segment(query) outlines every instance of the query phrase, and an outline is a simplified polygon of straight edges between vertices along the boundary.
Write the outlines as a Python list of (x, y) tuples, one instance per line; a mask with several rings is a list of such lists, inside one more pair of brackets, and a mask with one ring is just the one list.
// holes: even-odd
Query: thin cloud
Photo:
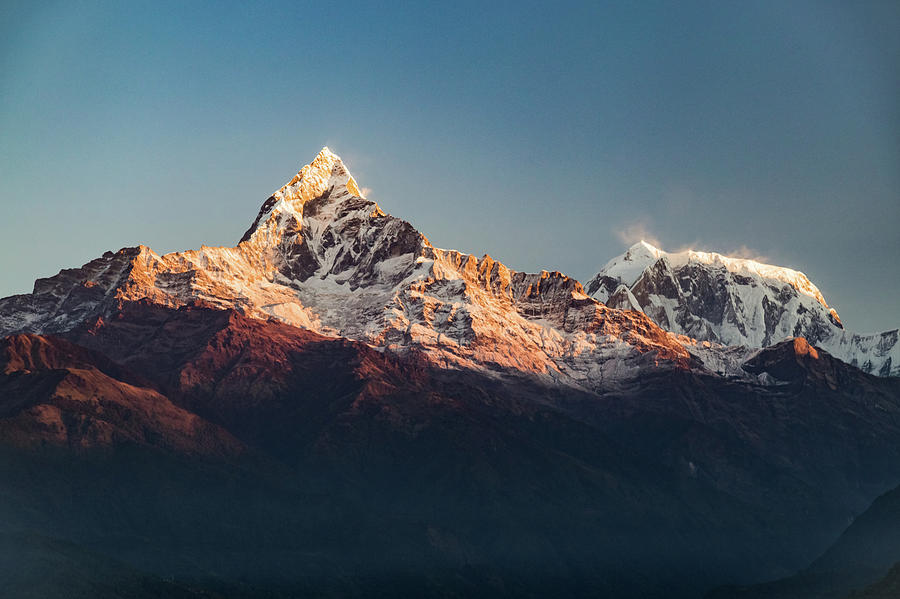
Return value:
[(720, 246), (712, 247), (699, 239), (673, 247), (666, 247), (652, 231), (645, 220), (638, 220), (630, 223), (621, 228), (614, 231), (617, 238), (621, 240), (623, 244), (630, 246), (642, 240), (670, 253), (679, 253), (692, 250), (717, 253), (730, 258), (748, 259), (763, 263), (771, 263), (771, 258), (767, 255), (746, 245), (729, 248)]
[(740, 246), (727, 253), (728, 257), (747, 259), (765, 263), (770, 262), (770, 258), (766, 255), (752, 248), (742, 245)]
[(657, 247), (662, 247), (659, 239), (650, 231), (648, 225), (643, 221), (635, 221), (615, 231), (616, 236), (625, 244), (629, 246), (643, 240)]
[(770, 257), (757, 250), (744, 245), (733, 248), (717, 247), (712, 247), (708, 244), (704, 243), (699, 240), (695, 240), (694, 242), (682, 245), (669, 251), (672, 253), (678, 253), (690, 250), (717, 253), (729, 258), (746, 259), (764, 263), (771, 263)]

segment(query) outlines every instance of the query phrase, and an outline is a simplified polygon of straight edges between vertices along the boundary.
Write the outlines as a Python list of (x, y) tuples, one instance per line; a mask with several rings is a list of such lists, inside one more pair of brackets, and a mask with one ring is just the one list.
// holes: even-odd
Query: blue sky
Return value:
[(854, 331), (871, 332), (900, 326), (900, 4), (893, 2), (795, 2), (447, 3), (178, 3), (0, 3), (0, 296), (30, 291), (34, 278), (84, 263), (106, 250), (143, 243), (160, 252), (236, 242), (265, 198), (327, 144), (338, 153), (382, 208), (413, 223), (437, 245), (494, 257), (519, 270), (557, 269), (583, 280), (642, 235), (671, 250), (684, 247), (756, 255), (806, 272)]

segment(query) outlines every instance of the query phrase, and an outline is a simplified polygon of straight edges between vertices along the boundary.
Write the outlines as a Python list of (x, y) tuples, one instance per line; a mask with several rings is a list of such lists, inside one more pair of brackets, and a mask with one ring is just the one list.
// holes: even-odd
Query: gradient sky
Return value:
[(492, 256), (519, 270), (557, 269), (585, 281), (603, 264), (642, 236), (670, 250), (685, 247), (755, 255), (802, 270), (817, 284), (851, 330), (874, 333), (900, 324), (900, 2), (774, 2), (470, 3), (309, 3), (16, 3), (0, 1), (0, 296), (30, 291), (34, 278), (79, 265), (108, 250), (143, 243), (160, 252), (236, 243), (264, 200), (326, 145), (342, 156), (358, 181), (386, 211), (410, 221), (437, 245)]

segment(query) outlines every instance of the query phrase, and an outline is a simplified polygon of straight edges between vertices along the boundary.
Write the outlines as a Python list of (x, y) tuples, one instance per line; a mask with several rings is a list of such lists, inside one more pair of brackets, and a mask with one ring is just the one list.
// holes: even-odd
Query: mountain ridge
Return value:
[(710, 252), (685, 251), (668, 253), (642, 241), (608, 262), (587, 285), (588, 294), (615, 307), (640, 310), (665, 329), (705, 342), (759, 349), (792, 337), (803, 337), (849, 363), (880, 376), (900, 376), (900, 335), (896, 329), (873, 335), (860, 335), (846, 329), (836, 311), (828, 304), (820, 290), (800, 271)]
[(24, 330), (49, 334), (70, 330), (84, 319), (113, 312), (119, 303), (144, 299), (171, 307), (199, 302), (220, 308), (234, 308), (254, 318), (273, 318), (327, 335), (353, 338), (380, 346), (421, 347), (438, 363), (468, 368), (512, 367), (576, 385), (594, 385), (598, 379), (614, 379), (635, 374), (640, 363), (664, 360), (688, 367), (693, 358), (678, 340), (639, 313), (615, 311), (588, 297), (580, 283), (558, 272), (520, 273), (494, 260), (437, 248), (407, 222), (384, 213), (376, 204), (358, 195), (359, 190), (340, 158), (326, 149), (264, 202), (255, 220), (237, 246), (191, 250), (160, 255), (145, 246), (108, 253), (79, 269), (68, 269), (36, 283), (34, 293), (0, 300), (0, 335)]
[(743, 376), (741, 364), (753, 351), (791, 337), (802, 337), (863, 370), (884, 376), (900, 374), (900, 331), (864, 336), (847, 331), (818, 288), (802, 272), (711, 252), (666, 252), (643, 241), (608, 262), (586, 286), (560, 272), (521, 273), (492, 259), (434, 247), (422, 233), (365, 198), (341, 158), (325, 147), (263, 203), (249, 228), (235, 247), (208, 247), (160, 255), (144, 245), (109, 252), (79, 268), (63, 269), (58, 275), (37, 280), (32, 293), (0, 299), (0, 335), (18, 332), (54, 333), (69, 330), (88, 317), (111, 313), (119, 302), (146, 299), (171, 307), (193, 303), (236, 309), (258, 319), (273, 318), (331, 336), (345, 336), (374, 344), (425, 347), (436, 362), (470, 369), (484, 364), (519, 368), (572, 384), (596, 387), (599, 382), (635, 375), (636, 367), (620, 368), (621, 364), (654, 361), (646, 352), (687, 367), (701, 367), (731, 376)]

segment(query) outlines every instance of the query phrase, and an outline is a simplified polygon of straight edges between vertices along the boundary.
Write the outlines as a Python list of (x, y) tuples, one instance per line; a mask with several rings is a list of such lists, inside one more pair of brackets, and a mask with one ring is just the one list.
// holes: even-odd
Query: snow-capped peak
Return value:
[(789, 284), (802, 293), (815, 299), (826, 308), (830, 308), (820, 290), (808, 279), (804, 273), (788, 268), (766, 264), (750, 259), (728, 257), (719, 253), (688, 250), (675, 254), (668, 254), (670, 260), (675, 264), (697, 263), (712, 265), (722, 265), (729, 271), (735, 273), (747, 273), (756, 274), (764, 278), (777, 280)]
[(293, 204), (302, 203), (320, 197), (331, 188), (345, 188), (352, 196), (363, 197), (354, 179), (344, 165), (340, 157), (332, 152), (328, 147), (323, 147), (312, 162), (301, 168), (292, 179), (272, 195), (277, 199), (287, 201)]
[(820, 290), (801, 272), (790, 268), (766, 264), (760, 261), (689, 249), (676, 252), (667, 252), (642, 241), (607, 263), (587, 285), (588, 294), (612, 307), (640, 310), (665, 329), (697, 340), (753, 348), (765, 347), (791, 337), (805, 337), (813, 344), (869, 372), (887, 374), (896, 373), (900, 355), (897, 331), (864, 337), (845, 330), (837, 313), (829, 306)]
[(609, 263), (587, 289), (560, 273), (529, 274), (513, 271), (493, 260), (435, 248), (409, 223), (384, 213), (374, 202), (365, 199), (341, 159), (326, 147), (264, 202), (254, 223), (236, 247), (208, 248), (158, 255), (143, 247), (124, 250), (36, 283), (34, 294), (0, 300), (0, 331), (64, 332), (94, 317), (112, 315), (123, 302), (148, 301), (171, 308), (201, 302), (204, 306), (236, 310), (254, 318), (275, 319), (324, 334), (359, 339), (377, 346), (417, 347), (445, 365), (500, 365), (589, 385), (608, 377), (632, 376), (631, 364), (662, 360), (688, 366), (689, 355), (678, 335), (725, 344), (759, 348), (788, 337), (806, 336), (812, 344), (830, 343), (828, 350), (878, 373), (892, 373), (900, 358), (896, 331), (876, 339), (847, 336), (815, 287), (799, 272), (706, 252), (666, 252), (643, 241)]
[[(646, 241), (642, 240), (629, 248), (624, 254), (612, 259), (600, 270), (601, 274), (615, 279), (616, 283), (607, 292), (611, 293), (618, 288), (618, 282), (631, 286), (644, 271), (666, 253)], [(604, 301), (605, 297), (600, 299)]]
[[(245, 233), (241, 241), (248, 241), (254, 238), (260, 238), (262, 245), (275, 246), (285, 235), (299, 232), (303, 220), (305, 205), (313, 200), (328, 199), (332, 203), (350, 198), (365, 199), (356, 182), (339, 156), (335, 154), (327, 147), (323, 147), (311, 163), (304, 166), (286, 183), (269, 197), (263, 205), (250, 229)], [(373, 203), (373, 211), (381, 212)]]
[(636, 254), (647, 253), (658, 257), (663, 251), (654, 246), (645, 240), (642, 239), (629, 248), (629, 252)]
[[(62, 332), (80, 325), (90, 318), (110, 318), (125, 302), (148, 302), (173, 308), (198, 303), (206, 307), (234, 310), (253, 318), (274, 319), (323, 334), (361, 340), (372, 345), (405, 352), (412, 349), (443, 367), (507, 368), (567, 384), (594, 386), (601, 380), (634, 377), (641, 366), (666, 362), (688, 368), (691, 357), (675, 335), (665, 332), (640, 313), (637, 301), (623, 288), (622, 303), (633, 310), (613, 310), (587, 297), (580, 283), (558, 272), (522, 273), (511, 270), (487, 256), (483, 258), (433, 247), (410, 223), (382, 212), (375, 203), (362, 197), (352, 176), (338, 156), (325, 148), (264, 202), (253, 225), (238, 245), (158, 255), (145, 248), (105, 256), (79, 269), (68, 270), (35, 286), (35, 294), (0, 301), (0, 331)], [(59, 307), (68, 299), (77, 309)]]
[(677, 252), (666, 252), (642, 240), (629, 248), (626, 253), (610, 261), (600, 270), (601, 274), (614, 278), (630, 287), (634, 285), (647, 268), (651, 266), (659, 259), (665, 258), (673, 270), (691, 264), (705, 265), (722, 268), (732, 273), (750, 276), (756, 275), (763, 278), (789, 284), (799, 292), (813, 298), (827, 309), (831, 310), (821, 292), (808, 278), (804, 273), (790, 268), (766, 264), (750, 259), (732, 257), (714, 252), (699, 251), (688, 249)]

